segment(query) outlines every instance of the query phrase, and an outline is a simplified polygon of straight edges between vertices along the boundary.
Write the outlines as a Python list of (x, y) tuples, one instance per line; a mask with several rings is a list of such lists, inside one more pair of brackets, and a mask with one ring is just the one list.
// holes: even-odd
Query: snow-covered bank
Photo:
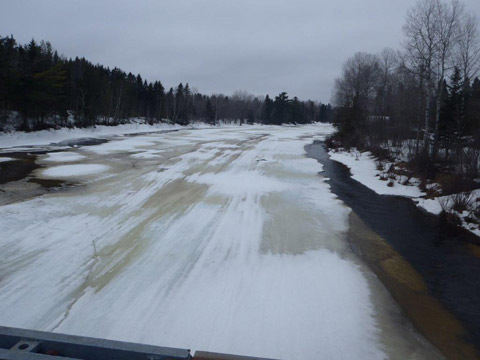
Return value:
[[(475, 214), (479, 205), (480, 197), (480, 188), (469, 193), (465, 193), (442, 196), (430, 199), (420, 198), (414, 199), (417, 206), (430, 213), (438, 215), (443, 211), (445, 211), (457, 217), (462, 227), (470, 231), (475, 235), (480, 237), (480, 228), (478, 224), (480, 220)], [(454, 210), (455, 198), (459, 196), (464, 197), (466, 204), (466, 208), (461, 211)]]
[(381, 195), (392, 195), (403, 196), (412, 198), (426, 195), (417, 187), (420, 183), (418, 179), (412, 178), (408, 179), (408, 185), (405, 185), (406, 177), (389, 178), (386, 172), (386, 168), (392, 164), (382, 164), (383, 169), (378, 168), (377, 160), (372, 156), (370, 152), (346, 151), (333, 150), (329, 152), (330, 158), (347, 166), (350, 170), (354, 179)]
[[(94, 127), (86, 128), (63, 128), (56, 130), (46, 130), (30, 132), (14, 132), (4, 133), (0, 132), (0, 150), (14, 147), (25, 146), (49, 145), (53, 143), (58, 143), (67, 140), (85, 138), (98, 138), (141, 133), (145, 133), (170, 130), (189, 129), (197, 128), (199, 129), (212, 127), (212, 125), (200, 122), (194, 122), (187, 126), (182, 126), (174, 124), (162, 123), (158, 123), (150, 125), (140, 121), (134, 121), (130, 123), (114, 126), (110, 126), (98, 125)], [(216, 127), (234, 127), (238, 124), (227, 124), (221, 123)]]
[[(457, 216), (461, 223), (461, 226), (480, 237), (480, 229), (478, 223), (468, 221), (473, 218), (478, 221), (473, 213), (475, 209), (476, 203), (480, 196), (480, 190), (475, 190), (469, 195), (471, 204), (465, 210), (460, 212), (453, 210), (454, 199), (456, 195), (441, 196), (433, 198), (425, 198), (426, 193), (420, 190), (419, 186), (421, 182), (417, 179), (386, 172), (393, 163), (381, 163), (369, 152), (359, 152), (354, 149), (349, 151), (341, 150), (333, 150), (329, 151), (329, 155), (332, 160), (337, 161), (347, 166), (350, 170), (352, 174), (352, 178), (356, 180), (377, 193), (381, 195), (391, 195), (407, 197), (412, 199), (418, 207), (432, 214), (438, 215), (445, 210)], [(430, 184), (426, 186), (439, 186), (436, 184)], [(405, 184), (408, 178), (408, 185)]]

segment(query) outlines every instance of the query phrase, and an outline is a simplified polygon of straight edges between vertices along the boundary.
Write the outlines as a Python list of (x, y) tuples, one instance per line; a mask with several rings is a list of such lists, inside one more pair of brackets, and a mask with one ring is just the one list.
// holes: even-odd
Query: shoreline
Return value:
[[(397, 196), (409, 199), (420, 209), (425, 212), (434, 216), (441, 216), (443, 209), (441, 204), (442, 202), (448, 203), (449, 199), (455, 195), (443, 195), (432, 198), (425, 192), (420, 189), (420, 180), (413, 177), (409, 179), (400, 177), (393, 179), (384, 178), (387, 173), (383, 170), (379, 170), (377, 164), (378, 160), (368, 151), (362, 152), (347, 150), (342, 150), (327, 148), (327, 152), (330, 159), (344, 165), (349, 169), (352, 178), (380, 195)], [(450, 223), (450, 226), (457, 229), (459, 232), (466, 231), (477, 238), (474, 244), (480, 245), (480, 226), (475, 227), (465, 219), (469, 217), (467, 210), (462, 213), (454, 212), (461, 222), (457, 224)], [(472, 198), (480, 198), (480, 189), (472, 190)], [(430, 188), (439, 184), (429, 184)], [(401, 182), (407, 180), (407, 185)]]
[(321, 175), (327, 177), (333, 193), (352, 210), (348, 237), (352, 249), (369, 267), (379, 278), (390, 294), (416, 328), (435, 346), (450, 358), (476, 359), (480, 357), (479, 350), (479, 324), (475, 319), (476, 305), (472, 307), (465, 303), (475, 303), (480, 296), (480, 291), (476, 277), (472, 275), (479, 266), (477, 248), (472, 249), (470, 243), (459, 239), (461, 234), (469, 238), (476, 238), (473, 234), (462, 229), (453, 231), (440, 225), (439, 217), (421, 210), (407, 197), (381, 195), (354, 178), (348, 167), (341, 163), (331, 159), (322, 142), (316, 142), (306, 147), (308, 157), (314, 158), (322, 164), (324, 169)]
[(469, 335), (457, 318), (452, 314), (434, 297), (430, 295), (423, 277), (413, 268), (411, 264), (400, 255), (381, 237), (369, 228), (353, 211), (349, 218), (349, 228), (348, 239), (352, 246), (352, 250), (359, 256), (378, 277), (389, 293), (418, 331), (449, 359), (478, 359), (480, 355), (477, 348), (464, 340)]

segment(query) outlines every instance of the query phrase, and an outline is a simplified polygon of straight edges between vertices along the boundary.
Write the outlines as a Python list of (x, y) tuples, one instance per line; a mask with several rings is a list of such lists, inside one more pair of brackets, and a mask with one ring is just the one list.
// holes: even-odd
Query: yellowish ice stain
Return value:
[(475, 244), (470, 243), (466, 245), (473, 254), (475, 256), (480, 258), (480, 246)]
[(420, 276), (401, 256), (395, 256), (384, 260), (383, 259), (380, 263), (381, 268), (392, 278), (408, 287), (412, 290), (420, 292), (424, 292), (427, 290), (425, 284), (423, 280)]
[(415, 269), (382, 238), (371, 230), (356, 214), (352, 212), (349, 220), (350, 224), (349, 239), (354, 247), (358, 249), (362, 258), (366, 261), (413, 323), (421, 333), (445, 355), (450, 359), (479, 359), (480, 355), (475, 347), (466, 340), (468, 335), (460, 322), (435, 298), (428, 294), (428, 290), (422, 277)]

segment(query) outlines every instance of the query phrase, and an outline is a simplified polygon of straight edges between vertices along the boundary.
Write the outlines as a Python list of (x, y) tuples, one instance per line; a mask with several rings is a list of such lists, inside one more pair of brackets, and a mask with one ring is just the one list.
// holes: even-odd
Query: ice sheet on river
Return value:
[[(382, 359), (386, 356), (381, 343), (368, 282), (358, 265), (343, 255), (349, 251), (345, 238), (348, 210), (329, 190), (329, 186), (317, 175), (322, 166), (304, 156), (304, 146), (332, 131), (328, 124), (301, 127), (256, 127), (232, 129), (211, 129), (151, 135), (82, 148), (81, 152), (89, 161), (110, 166), (108, 179), (101, 176), (84, 186), (0, 208), (0, 325), (14, 326), (162, 345), (286, 359)], [(159, 152), (159, 157), (131, 158), (132, 151)]]
[(63, 152), (53, 152), (49, 153), (45, 158), (41, 159), (46, 162), (73, 162), (84, 159), (86, 157), (77, 153), (73, 152), (61, 151)]
[(92, 175), (98, 174), (108, 170), (108, 166), (101, 164), (74, 164), (72, 165), (61, 165), (48, 168), (41, 173), (42, 177), (63, 179), (63, 178), (83, 176)]

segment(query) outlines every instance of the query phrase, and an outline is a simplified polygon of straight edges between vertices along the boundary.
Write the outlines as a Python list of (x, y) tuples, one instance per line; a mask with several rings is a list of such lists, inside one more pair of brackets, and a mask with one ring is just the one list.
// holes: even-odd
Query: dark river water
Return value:
[(434, 216), (419, 210), (411, 200), (394, 196), (379, 195), (362, 184), (351, 178), (349, 169), (341, 163), (330, 160), (322, 142), (318, 142), (306, 147), (307, 155), (323, 164), (324, 168), (323, 175), (329, 178), (329, 183), (333, 192), (360, 217), (367, 226), (384, 239), (422, 275), (430, 294), (441, 302), (463, 325), (470, 337), (466, 340), (480, 348), (480, 260), (466, 245), (474, 236), (443, 226), (438, 216)]

